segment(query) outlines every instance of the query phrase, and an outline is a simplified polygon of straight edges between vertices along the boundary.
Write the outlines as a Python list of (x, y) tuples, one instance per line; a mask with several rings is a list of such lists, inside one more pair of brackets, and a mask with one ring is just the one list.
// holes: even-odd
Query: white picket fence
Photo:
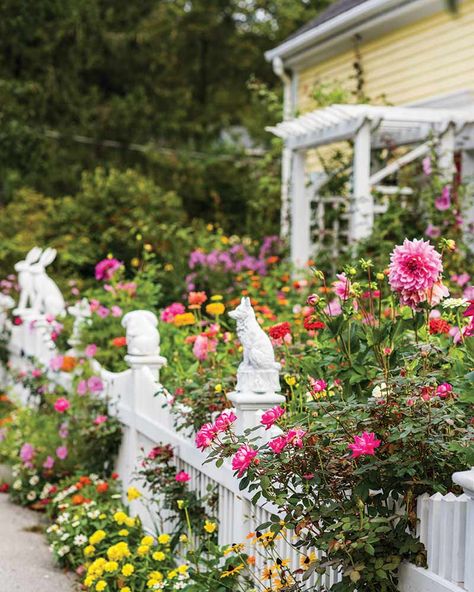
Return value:
[[(127, 355), (126, 360), (130, 368), (120, 373), (112, 373), (98, 366), (97, 370), (106, 384), (105, 395), (108, 399), (110, 412), (116, 413), (123, 425), (123, 438), (117, 461), (117, 470), (126, 488), (132, 482), (136, 485), (135, 475), (137, 460), (159, 443), (169, 444), (173, 447), (178, 468), (186, 471), (191, 475), (190, 488), (204, 494), (210, 484), (218, 495), (219, 544), (248, 543), (246, 536), (261, 524), (268, 521), (277, 510), (262, 500), (253, 505), (248, 492), (239, 490), (238, 482), (228, 462), (218, 469), (213, 463), (203, 464), (206, 456), (196, 448), (192, 437), (175, 429), (168, 396), (159, 379), (159, 371), (165, 361), (162, 357)], [(440, 494), (421, 496), (418, 501), (418, 535), (427, 548), (429, 569), (422, 569), (409, 564), (401, 566), (399, 587), (401, 592), (474, 592), (474, 469), (453, 475), (454, 481), (464, 488), (465, 494), (457, 496), (451, 493), (444, 496)], [(47, 365), (56, 348), (49, 337), (47, 322), (31, 317), (21, 325), (11, 327), (10, 350), (10, 364), (17, 369), (27, 369), (29, 356), (40, 360)], [(258, 425), (261, 412), (257, 400), (252, 408), (236, 405), (235, 411), (242, 425)], [(338, 580), (339, 574), (332, 570), (318, 580), (314, 577), (307, 582), (307, 589), (316, 590), (326, 589)], [(298, 567), (301, 553), (282, 539), (278, 541), (280, 556), (291, 560), (293, 566)], [(139, 513), (145, 525), (151, 529), (157, 522), (157, 515), (151, 516), (139, 500), (134, 502), (133, 510)], [(69, 374), (51, 372), (51, 378), (67, 386), (71, 378)], [(27, 394), (16, 385), (10, 385), (23, 403)]]

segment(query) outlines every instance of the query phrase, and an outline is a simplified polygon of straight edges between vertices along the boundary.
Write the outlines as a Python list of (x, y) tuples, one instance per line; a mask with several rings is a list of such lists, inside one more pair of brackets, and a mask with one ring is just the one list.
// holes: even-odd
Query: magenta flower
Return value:
[(49, 364), (50, 369), (54, 371), (58, 371), (61, 369), (63, 362), (64, 358), (65, 357), (61, 355), (57, 355), (50, 359)]
[(41, 376), (42, 376), (42, 371), (38, 369), (33, 369), (32, 372), (32, 376), (33, 378), (37, 378)]
[(449, 383), (443, 383), (438, 386), (436, 390), (436, 394), (441, 398), (445, 398), (449, 396), (452, 393), (453, 389), (452, 385)]
[(211, 445), (217, 435), (214, 424), (208, 423), (203, 425), (197, 433), (195, 439), (196, 447), (203, 450)]
[(429, 223), (425, 231), (425, 235), (433, 239), (437, 238), (441, 235), (441, 231), (439, 227), (432, 225), (434, 224)]
[(466, 317), (474, 317), (474, 300), (471, 300), (470, 299), (468, 308), (464, 311), (463, 316)]
[(110, 315), (110, 310), (106, 307), (102, 305), (100, 305), (96, 312), (101, 318), (105, 318)]
[(175, 478), (176, 482), (183, 483), (189, 482), (191, 478), (189, 474), (184, 471), (180, 471), (180, 472), (176, 474)]
[(414, 239), (412, 242), (405, 238), (403, 245), (396, 246), (391, 255), (391, 262), (389, 268), (389, 282), (392, 290), (399, 293), (401, 303), (415, 308), (422, 302), (426, 301), (435, 285), (440, 279), (443, 268), (441, 256), (428, 241)]
[(232, 469), (238, 471), (238, 477), (241, 477), (248, 468), (252, 463), (257, 456), (257, 451), (248, 445), (246, 444), (240, 447), (232, 459)]
[(43, 468), (48, 469), (52, 469), (55, 463), (55, 461), (53, 457), (48, 455), (46, 459), (43, 464)]
[(61, 460), (65, 460), (67, 458), (68, 454), (68, 450), (66, 446), (61, 446), (56, 449), (56, 453), (57, 457)]
[(451, 206), (451, 191), (450, 186), (445, 186), (442, 191), (441, 196), (435, 200), (435, 206), (437, 210), (442, 211), (448, 210)]
[(375, 449), (379, 447), (382, 442), (376, 438), (374, 433), (363, 432), (362, 436), (354, 436), (354, 443), (347, 445), (352, 451), (352, 458), (356, 458), (362, 455), (375, 455)]
[(342, 300), (346, 300), (350, 297), (352, 288), (350, 280), (346, 277), (345, 273), (341, 273), (343, 274), (338, 274), (335, 276), (339, 279), (333, 283), (334, 293)]
[(281, 406), (276, 406), (264, 412), (261, 418), (261, 422), (265, 427), (266, 430), (270, 429), (280, 417), (282, 417), (285, 411)]
[(216, 434), (222, 432), (226, 431), (237, 419), (237, 417), (234, 412), (230, 411), (223, 411), (216, 419), (214, 423), (214, 430)]
[(323, 310), (324, 313), (329, 316), (338, 316), (342, 313), (342, 309), (340, 301), (337, 299), (335, 299), (330, 302), (327, 305)]
[(20, 458), (24, 464), (30, 464), (34, 456), (35, 452), (35, 450), (32, 444), (28, 443), (24, 443), (21, 448), (19, 454)]
[(326, 390), (327, 388), (327, 383), (325, 380), (321, 379), (315, 379), (311, 377), (309, 377), (309, 382), (311, 387), (311, 391), (314, 393), (318, 393)]
[(85, 395), (87, 392), (88, 391), (87, 382), (86, 380), (81, 380), (78, 384), (76, 392), (80, 395)]
[(95, 344), (91, 344), (87, 345), (84, 351), (86, 357), (91, 358), (92, 358), (96, 355), (97, 349), (97, 345)]
[(94, 424), (96, 425), (100, 425), (106, 422), (108, 418), (106, 415), (98, 415), (94, 420)]
[(287, 444), (291, 444), (295, 447), (302, 448), (303, 444), (303, 438), (306, 433), (306, 431), (300, 428), (293, 428), (288, 431), (286, 436)]
[(103, 280), (107, 281), (111, 279), (119, 268), (122, 267), (122, 263), (114, 258), (106, 258), (97, 263), (95, 267), (95, 277), (97, 281)]
[(96, 376), (91, 376), (87, 381), (87, 386), (90, 392), (100, 392), (104, 389), (104, 385), (100, 377)]
[(65, 398), (59, 398), (55, 401), (54, 406), (55, 410), (60, 413), (64, 413), (66, 411), (70, 408), (70, 401)]
[(268, 445), (272, 450), (275, 454), (279, 454), (283, 451), (287, 444), (287, 440), (285, 436), (278, 436), (268, 442)]
[(432, 171), (431, 162), (431, 158), (428, 156), (422, 160), (422, 163), (423, 173), (427, 176), (431, 175)]
[(160, 319), (164, 322), (168, 323), (172, 323), (176, 315), (185, 313), (185, 308), (183, 304), (176, 302), (168, 306), (161, 312)]

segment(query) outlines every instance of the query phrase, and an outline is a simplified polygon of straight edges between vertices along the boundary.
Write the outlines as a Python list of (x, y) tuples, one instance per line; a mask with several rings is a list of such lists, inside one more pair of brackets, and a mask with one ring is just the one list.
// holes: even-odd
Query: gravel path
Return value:
[(78, 588), (74, 576), (66, 573), (54, 566), (53, 560), (44, 535), (39, 530), (43, 525), (43, 515), (11, 504), (8, 499), (8, 495), (0, 494), (0, 592), (76, 592)]

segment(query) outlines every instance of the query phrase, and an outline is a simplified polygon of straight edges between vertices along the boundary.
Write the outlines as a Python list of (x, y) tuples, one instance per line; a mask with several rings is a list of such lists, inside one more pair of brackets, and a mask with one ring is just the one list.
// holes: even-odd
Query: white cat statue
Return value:
[(249, 298), (244, 296), (235, 310), (229, 312), (229, 316), (237, 322), (237, 335), (243, 347), (243, 360), (239, 366), (237, 380), (237, 392), (272, 393), (280, 391), (279, 375), (280, 365), (275, 360), (273, 348), (270, 339), (260, 326), (257, 320)]

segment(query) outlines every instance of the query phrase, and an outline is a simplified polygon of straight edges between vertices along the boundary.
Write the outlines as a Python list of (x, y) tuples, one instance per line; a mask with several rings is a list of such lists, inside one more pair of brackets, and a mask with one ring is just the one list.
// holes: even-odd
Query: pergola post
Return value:
[(462, 154), (461, 170), (462, 172), (462, 180), (466, 187), (466, 205), (461, 214), (463, 218), (463, 231), (466, 242), (472, 252), (474, 252), (474, 150), (465, 150)]
[(311, 238), (310, 234), (311, 226), (311, 212), (309, 194), (306, 187), (305, 166), (305, 150), (294, 150), (292, 156), (292, 170), (290, 190), (291, 222), (291, 259), (293, 264), (296, 268), (300, 268), (306, 265), (311, 253)]
[(374, 222), (374, 202), (370, 187), (371, 132), (370, 121), (365, 121), (356, 133), (354, 140), (353, 173), (353, 192), (351, 202), (349, 228), (349, 239), (351, 243), (369, 237), (372, 231)]
[(440, 137), (437, 149), (438, 161), (438, 167), (442, 176), (446, 181), (447, 183), (451, 183), (453, 178), (454, 170), (455, 133), (455, 128), (453, 124), (449, 124), (445, 132)]

